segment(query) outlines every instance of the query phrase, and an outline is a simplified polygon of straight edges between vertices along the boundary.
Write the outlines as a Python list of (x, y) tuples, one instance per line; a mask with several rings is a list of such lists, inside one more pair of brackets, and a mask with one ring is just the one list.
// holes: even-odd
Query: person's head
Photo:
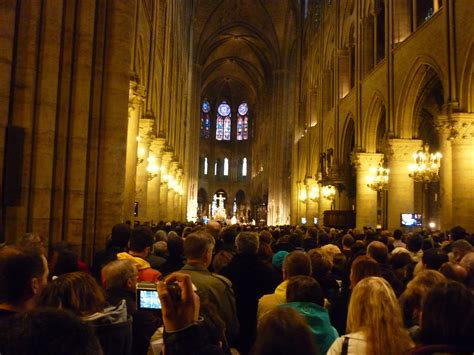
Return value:
[(299, 251), (293, 251), (286, 256), (284, 260), (282, 268), (283, 274), (284, 279), (288, 279), (294, 276), (303, 275), (307, 276), (311, 275), (311, 260), (309, 256), (305, 252)]
[(405, 323), (409, 326), (411, 322), (418, 322), (419, 314), (429, 291), (438, 284), (446, 282), (446, 278), (440, 273), (434, 270), (423, 270), (416, 275), (407, 285), (407, 287), (400, 297), (400, 302), (403, 309), (403, 314), (405, 319)]
[(214, 272), (219, 273), (223, 268), (229, 264), (233, 257), (233, 255), (230, 251), (220, 250), (214, 257), (212, 263)]
[(330, 259), (326, 253), (322, 252), (320, 248), (309, 250), (308, 254), (311, 260), (312, 268), (312, 273), (313, 277), (317, 279), (326, 275), (327, 275), (332, 268), (332, 263)]
[(450, 236), (451, 240), (455, 241), (461, 239), (463, 239), (467, 234), (466, 230), (461, 226), (458, 225), (458, 226), (453, 227), (450, 231)]
[(425, 250), (422, 257), (422, 263), (424, 267), (424, 268), (434, 270), (439, 270), (442, 264), (449, 261), (448, 255), (446, 253), (439, 249), (434, 248), (430, 248), (430, 249)]
[(219, 222), (212, 220), (208, 222), (208, 223), (206, 226), (205, 231), (213, 236), (215, 240), (217, 240), (219, 236), (219, 234), (221, 230), (221, 226)]
[(318, 234), (318, 229), (315, 227), (309, 227), (307, 230), (306, 234), (308, 238), (311, 238), (317, 240)]
[(343, 236), (342, 241), (342, 245), (344, 249), (346, 249), (350, 250), (350, 249), (354, 243), (354, 239), (352, 235), (348, 234), (347, 234)]
[(395, 240), (401, 240), (403, 235), (403, 234), (402, 230), (398, 229), (395, 229), (393, 233), (393, 236)]
[(378, 241), (372, 241), (368, 246), (367, 251), (367, 255), (374, 259), (376, 261), (381, 264), (385, 264), (388, 263), (388, 250), (387, 246), (383, 243)]
[(260, 243), (263, 244), (261, 243), (271, 244), (272, 240), (272, 236), (270, 232), (268, 230), (264, 230), (260, 232), (259, 237)]
[(164, 241), (162, 242), (167, 242), (168, 238), (168, 235), (166, 231), (162, 230), (159, 230), (155, 232), (154, 237), (155, 242)]
[(148, 256), (151, 250), (153, 243), (153, 232), (148, 227), (142, 226), (133, 229), (130, 236), (129, 245), (130, 251), (136, 253), (140, 254), (144, 257)]
[(320, 285), (313, 277), (309, 276), (302, 276), (295, 276), (290, 278), (287, 285), (286, 298), (287, 296), (287, 302), (309, 302), (317, 304), (322, 307), (324, 306), (324, 297), (323, 292)]
[(36, 299), (46, 285), (49, 273), (47, 261), (44, 255), (40, 254), (38, 250), (32, 249), (22, 249), (14, 247), (5, 247), (0, 249), (0, 303), (21, 311), (28, 310), (34, 308)]
[(446, 262), (440, 267), (439, 272), (443, 274), (447, 279), (460, 282), (464, 284), (468, 276), (468, 271), (463, 266), (458, 263), (454, 262)]
[(68, 309), (78, 316), (86, 316), (103, 310), (106, 304), (105, 293), (92, 276), (83, 272), (75, 272), (62, 275), (49, 283), (40, 296), (38, 302), (39, 306)]
[(127, 247), (130, 237), (131, 233), (131, 229), (129, 224), (121, 223), (113, 226), (110, 239), (110, 247), (116, 247), (125, 250)]
[(184, 252), (184, 243), (183, 239), (173, 232), (170, 232), (168, 235), (167, 247), (168, 253), (170, 258), (175, 259), (179, 259), (183, 256)]
[(259, 248), (259, 241), (258, 236), (256, 233), (250, 232), (242, 232), (240, 233), (239, 233), (236, 239), (236, 245), (238, 253), (245, 254), (249, 255), (256, 254)]
[(416, 234), (409, 236), (407, 240), (406, 246), (409, 251), (415, 253), (422, 249), (423, 243), (423, 236), (420, 234), (416, 233)]
[(421, 325), (421, 335), (422, 343), (426, 345), (431, 344), (443, 344), (464, 347), (469, 347), (472, 351), (472, 332), (474, 328), (474, 297), (465, 286), (460, 283), (452, 281), (436, 285), (428, 294), (422, 310)]
[(26, 355), (32, 354), (43, 355), (99, 355), (103, 354), (100, 344), (92, 328), (76, 316), (64, 310), (58, 309), (38, 309), (25, 312), (9, 319), (2, 337), (7, 340), (4, 344), (3, 350), (5, 354)]
[(288, 307), (277, 307), (264, 316), (258, 326), (257, 337), (251, 352), (252, 355), (286, 355), (292, 353), (302, 355), (313, 355), (317, 353), (311, 332), (304, 317), (295, 310)]
[(62, 241), (62, 242), (56, 243), (52, 246), (49, 261), (50, 273), (54, 276), (58, 276), (70, 272), (79, 271), (79, 259), (78, 255), (74, 252), (70, 243)]
[(473, 249), (471, 245), (467, 240), (463, 239), (460, 239), (453, 242), (452, 241), (451, 248), (451, 254), (450, 254), (452, 261), (459, 261), (468, 253), (472, 251), (473, 251)]
[(195, 263), (199, 263), (204, 264), (206, 268), (211, 264), (212, 258), (215, 242), (214, 238), (208, 233), (204, 231), (198, 231), (190, 234), (187, 237), (184, 241), (184, 254), (188, 262)]
[(331, 261), (332, 264), (334, 256), (341, 253), (341, 251), (339, 247), (333, 244), (326, 244), (320, 248), (322, 252), (328, 256)]
[(44, 255), (46, 254), (46, 250), (44, 246), (43, 238), (38, 234), (36, 233), (28, 232), (23, 235), (18, 244), (19, 247), (23, 249), (31, 249), (35, 250), (39, 253)]
[(349, 304), (347, 323), (347, 332), (356, 332), (360, 331), (364, 332), (367, 339), (367, 353), (372, 354), (386, 354), (393, 355), (402, 353), (413, 346), (411, 339), (403, 326), (401, 310), (397, 299), (393, 290), (386, 280), (380, 277), (367, 277), (359, 282), (353, 289)]
[(470, 289), (474, 289), (474, 252), (469, 252), (462, 258), (460, 263), (468, 272), (467, 281), (466, 279), (466, 284)]
[(131, 290), (135, 290), (136, 285), (138, 280), (138, 271), (136, 266), (133, 261), (129, 259), (123, 260), (116, 260), (109, 263), (105, 265), (102, 269), (102, 274), (104, 285), (107, 289), (114, 288), (126, 289)]
[(354, 288), (357, 284), (359, 282), (363, 279), (367, 277), (374, 276), (381, 276), (380, 266), (374, 259), (370, 257), (365, 255), (361, 255), (356, 258), (353, 262), (351, 266), (350, 277), (351, 288)]

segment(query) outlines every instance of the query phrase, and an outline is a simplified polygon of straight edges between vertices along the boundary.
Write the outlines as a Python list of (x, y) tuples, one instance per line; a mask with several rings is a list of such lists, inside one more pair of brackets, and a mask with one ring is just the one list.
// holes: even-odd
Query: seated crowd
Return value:
[[(29, 232), (15, 245), (2, 246), (0, 250), (0, 354), (164, 354), (168, 355), (195, 354), (332, 354), (474, 354), (474, 237), (458, 225), (446, 233), (421, 231), (412, 233), (349, 229), (340, 230), (301, 226), (260, 227), (242, 225), (222, 226), (214, 220), (206, 225), (195, 223), (162, 223), (153, 227), (122, 224), (114, 226), (104, 249), (96, 252), (90, 265), (80, 260), (74, 246), (64, 242), (45, 247), (40, 236)], [(143, 283), (158, 291), (161, 310), (141, 309), (136, 298), (137, 284)]]

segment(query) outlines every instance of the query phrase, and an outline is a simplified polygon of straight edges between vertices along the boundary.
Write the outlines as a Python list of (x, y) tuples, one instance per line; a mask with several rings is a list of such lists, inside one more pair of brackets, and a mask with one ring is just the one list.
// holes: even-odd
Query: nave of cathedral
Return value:
[(392, 230), (399, 227), (447, 230), (456, 224), (474, 232), (474, 7), (471, 0), (80, 0), (1, 0), (0, 5), (0, 159), (1, 208), (0, 241), (13, 243), (26, 232), (33, 231), (45, 237), (49, 245), (64, 240), (81, 247), (82, 255), (88, 259), (118, 221), (153, 225), (161, 221), (209, 220), (276, 225), (316, 223), (330, 227), (368, 227)]

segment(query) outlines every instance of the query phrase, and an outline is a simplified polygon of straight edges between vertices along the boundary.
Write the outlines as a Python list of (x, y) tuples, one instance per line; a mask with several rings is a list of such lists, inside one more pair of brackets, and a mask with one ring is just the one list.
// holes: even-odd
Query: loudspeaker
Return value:
[(21, 203), (21, 194), (23, 166), (23, 157), (25, 138), (25, 128), (14, 126), (7, 126), (6, 129), (5, 139), (4, 172), (4, 177), (3, 206), (19, 206)]

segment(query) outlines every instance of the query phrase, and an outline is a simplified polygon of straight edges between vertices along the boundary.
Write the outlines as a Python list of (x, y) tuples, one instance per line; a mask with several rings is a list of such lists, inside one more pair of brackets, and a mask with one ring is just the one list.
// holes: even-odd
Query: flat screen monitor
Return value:
[(422, 216), (421, 214), (409, 213), (402, 213), (401, 216), (401, 221), (400, 225), (403, 227), (411, 227), (422, 226)]

